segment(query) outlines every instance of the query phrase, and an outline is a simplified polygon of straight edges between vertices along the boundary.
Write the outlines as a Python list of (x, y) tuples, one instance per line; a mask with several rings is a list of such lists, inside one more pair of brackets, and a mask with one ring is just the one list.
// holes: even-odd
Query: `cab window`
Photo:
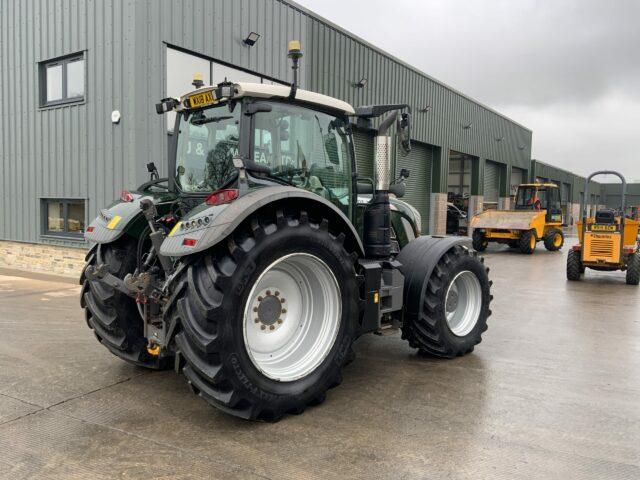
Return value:
[(347, 122), (342, 118), (294, 105), (273, 102), (271, 112), (259, 112), (254, 115), (254, 148), (253, 157), (255, 162), (269, 168), (271, 177), (317, 194), (332, 202), (350, 217), (351, 195), (351, 148)]

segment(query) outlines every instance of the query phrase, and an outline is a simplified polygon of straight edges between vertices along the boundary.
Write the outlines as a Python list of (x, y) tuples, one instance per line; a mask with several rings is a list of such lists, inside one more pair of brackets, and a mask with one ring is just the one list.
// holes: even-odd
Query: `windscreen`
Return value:
[(300, 106), (273, 102), (271, 111), (256, 113), (254, 123), (254, 160), (257, 164), (269, 167), (271, 176), (282, 181), (313, 192), (332, 202), (348, 215), (351, 202), (351, 146), (346, 122), (341, 118)]
[(235, 177), (236, 171), (233, 165), (233, 158), (238, 152), (239, 136), (240, 106), (235, 104), (232, 110), (228, 105), (224, 104), (180, 116), (176, 162), (176, 171), (175, 175), (176, 183), (183, 192), (192, 193), (214, 191), (222, 187)]
[(539, 190), (533, 186), (528, 187), (519, 187), (517, 192), (516, 203), (516, 209), (542, 209), (546, 204), (546, 200), (547, 190)]

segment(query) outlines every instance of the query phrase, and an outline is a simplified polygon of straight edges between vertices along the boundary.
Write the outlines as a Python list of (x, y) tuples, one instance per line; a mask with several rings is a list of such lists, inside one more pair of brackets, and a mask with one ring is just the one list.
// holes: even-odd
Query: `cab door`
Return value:
[(546, 211), (546, 223), (563, 223), (562, 204), (561, 206), (560, 188), (547, 188), (546, 195), (547, 200)]

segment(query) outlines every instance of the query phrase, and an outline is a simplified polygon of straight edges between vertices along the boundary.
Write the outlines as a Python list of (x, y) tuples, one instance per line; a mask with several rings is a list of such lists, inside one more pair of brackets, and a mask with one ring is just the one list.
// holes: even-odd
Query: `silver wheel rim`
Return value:
[(246, 351), (256, 368), (268, 378), (283, 382), (293, 381), (309, 375), (324, 361), (334, 345), (340, 326), (342, 310), (340, 289), (333, 273), (323, 261), (314, 255), (303, 253), (296, 253), (282, 257), (267, 267), (254, 284), (248, 296), (244, 311), (243, 332)]
[(457, 274), (451, 282), (448, 287), (445, 299), (445, 309), (447, 324), (454, 335), (459, 336), (464, 336), (471, 332), (477, 323), (480, 316), (482, 305), (482, 291), (480, 282), (476, 275), (470, 271), (462, 271)]

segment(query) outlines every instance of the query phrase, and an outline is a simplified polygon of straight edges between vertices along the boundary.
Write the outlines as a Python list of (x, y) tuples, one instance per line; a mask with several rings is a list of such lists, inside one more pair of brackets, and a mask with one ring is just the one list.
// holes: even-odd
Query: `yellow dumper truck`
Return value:
[(602, 174), (612, 174), (617, 176), (621, 179), (622, 185), (620, 212), (613, 209), (603, 209), (596, 211), (594, 217), (587, 217), (586, 206), (582, 206), (583, 210), (582, 220), (578, 222), (578, 235), (579, 243), (573, 246), (568, 253), (567, 262), (567, 279), (575, 281), (580, 279), (586, 268), (602, 271), (626, 271), (626, 283), (630, 285), (638, 285), (640, 281), (640, 256), (638, 252), (638, 237), (639, 223), (635, 218), (625, 218), (626, 206), (626, 181), (622, 175), (614, 171), (600, 171), (592, 174), (586, 180), (584, 197), (588, 199), (588, 190), (589, 182), (594, 176)]
[(559, 187), (552, 183), (532, 183), (518, 185), (515, 204), (513, 210), (488, 210), (474, 216), (471, 221), (470, 226), (473, 230), (472, 238), (474, 249), (481, 252), (485, 250), (490, 242), (506, 244), (513, 248), (517, 248), (523, 253), (530, 254), (534, 252), (538, 241), (543, 241), (546, 249), (552, 251), (560, 250), (564, 242), (564, 237), (562, 229), (563, 221)]

